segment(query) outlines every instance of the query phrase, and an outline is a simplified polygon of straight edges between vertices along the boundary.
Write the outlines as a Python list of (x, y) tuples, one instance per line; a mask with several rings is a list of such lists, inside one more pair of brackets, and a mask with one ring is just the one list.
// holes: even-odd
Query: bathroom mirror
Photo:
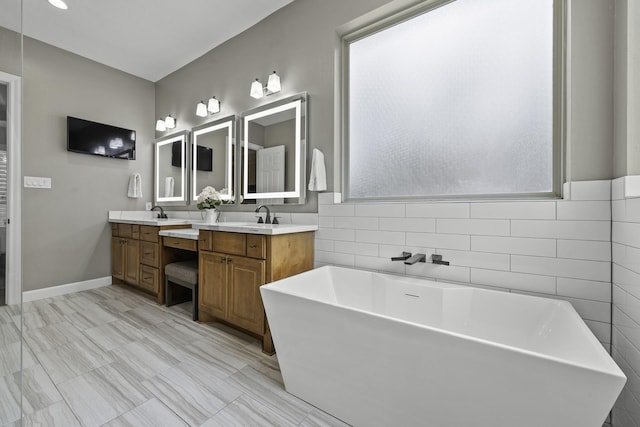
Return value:
[(182, 131), (156, 140), (154, 152), (154, 199), (156, 204), (161, 205), (183, 205), (188, 203), (187, 196), (187, 176), (188, 158), (187, 153), (188, 131)]
[(190, 168), (191, 180), (191, 197), (192, 203), (196, 203), (198, 195), (206, 185), (213, 187), (217, 190), (227, 189), (229, 194), (221, 197), (225, 200), (234, 200), (234, 157), (236, 116), (230, 116), (225, 118), (193, 128), (191, 134), (192, 138), (191, 145), (191, 164)]
[(307, 95), (303, 93), (286, 98), (246, 112), (242, 115), (243, 119), (242, 154), (243, 152), (242, 185), (243, 204), (258, 204), (263, 203), (272, 205), (293, 204), (304, 204), (306, 195), (305, 185)]

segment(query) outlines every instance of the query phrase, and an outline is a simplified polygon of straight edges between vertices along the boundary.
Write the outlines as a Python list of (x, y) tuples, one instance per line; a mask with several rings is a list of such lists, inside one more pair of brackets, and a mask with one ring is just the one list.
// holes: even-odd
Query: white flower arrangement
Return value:
[(230, 204), (234, 202), (231, 198), (227, 199), (222, 199), (222, 197), (227, 195), (232, 196), (228, 189), (224, 188), (218, 192), (214, 187), (206, 186), (197, 197), (197, 209), (212, 209), (216, 208), (222, 204)]

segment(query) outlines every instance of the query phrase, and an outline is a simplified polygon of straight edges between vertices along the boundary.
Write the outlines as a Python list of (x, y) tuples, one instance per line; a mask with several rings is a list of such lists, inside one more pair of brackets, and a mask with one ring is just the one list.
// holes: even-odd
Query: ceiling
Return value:
[[(23, 0), (23, 29), (25, 35), (112, 67), (154, 82), (178, 69), (255, 24), (294, 0), (111, 0), (107, 1), (89, 0), (65, 0), (70, 8), (65, 11), (57, 9), (44, 0)], [(20, 0), (0, 0), (0, 25), (15, 31), (20, 31)]]

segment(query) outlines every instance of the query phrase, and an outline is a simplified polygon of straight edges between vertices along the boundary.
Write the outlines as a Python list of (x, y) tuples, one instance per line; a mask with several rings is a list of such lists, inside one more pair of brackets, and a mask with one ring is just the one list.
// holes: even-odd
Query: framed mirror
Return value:
[(213, 187), (217, 190), (227, 189), (228, 194), (221, 196), (225, 200), (234, 200), (234, 157), (236, 116), (230, 116), (225, 118), (193, 128), (191, 134), (192, 138), (191, 145), (191, 184), (192, 192), (191, 197), (192, 203), (196, 202), (198, 195), (206, 185)]
[(242, 185), (243, 204), (259, 203), (275, 205), (290, 204), (304, 204), (306, 196), (305, 183), (307, 116), (307, 94), (303, 93), (286, 98), (246, 112), (242, 115), (243, 121), (242, 154), (243, 152)]
[(187, 180), (187, 176), (188, 158), (187, 153), (188, 131), (182, 131), (156, 140), (154, 150), (154, 198), (155, 204), (162, 205), (183, 205), (188, 203)]

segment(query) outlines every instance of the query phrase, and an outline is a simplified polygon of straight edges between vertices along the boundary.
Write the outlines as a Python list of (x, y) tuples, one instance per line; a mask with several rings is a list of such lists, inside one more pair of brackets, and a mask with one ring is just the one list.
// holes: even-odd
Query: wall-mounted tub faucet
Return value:
[(411, 265), (415, 264), (417, 262), (426, 262), (426, 255), (424, 254), (417, 253), (404, 261), (404, 264)]
[(405, 261), (411, 257), (413, 255), (409, 252), (407, 252), (403, 251), (401, 256), (397, 257), (391, 257), (391, 261)]
[(432, 262), (433, 264), (446, 265), (450, 265), (450, 262), (442, 260), (442, 255), (434, 254), (431, 255)]

